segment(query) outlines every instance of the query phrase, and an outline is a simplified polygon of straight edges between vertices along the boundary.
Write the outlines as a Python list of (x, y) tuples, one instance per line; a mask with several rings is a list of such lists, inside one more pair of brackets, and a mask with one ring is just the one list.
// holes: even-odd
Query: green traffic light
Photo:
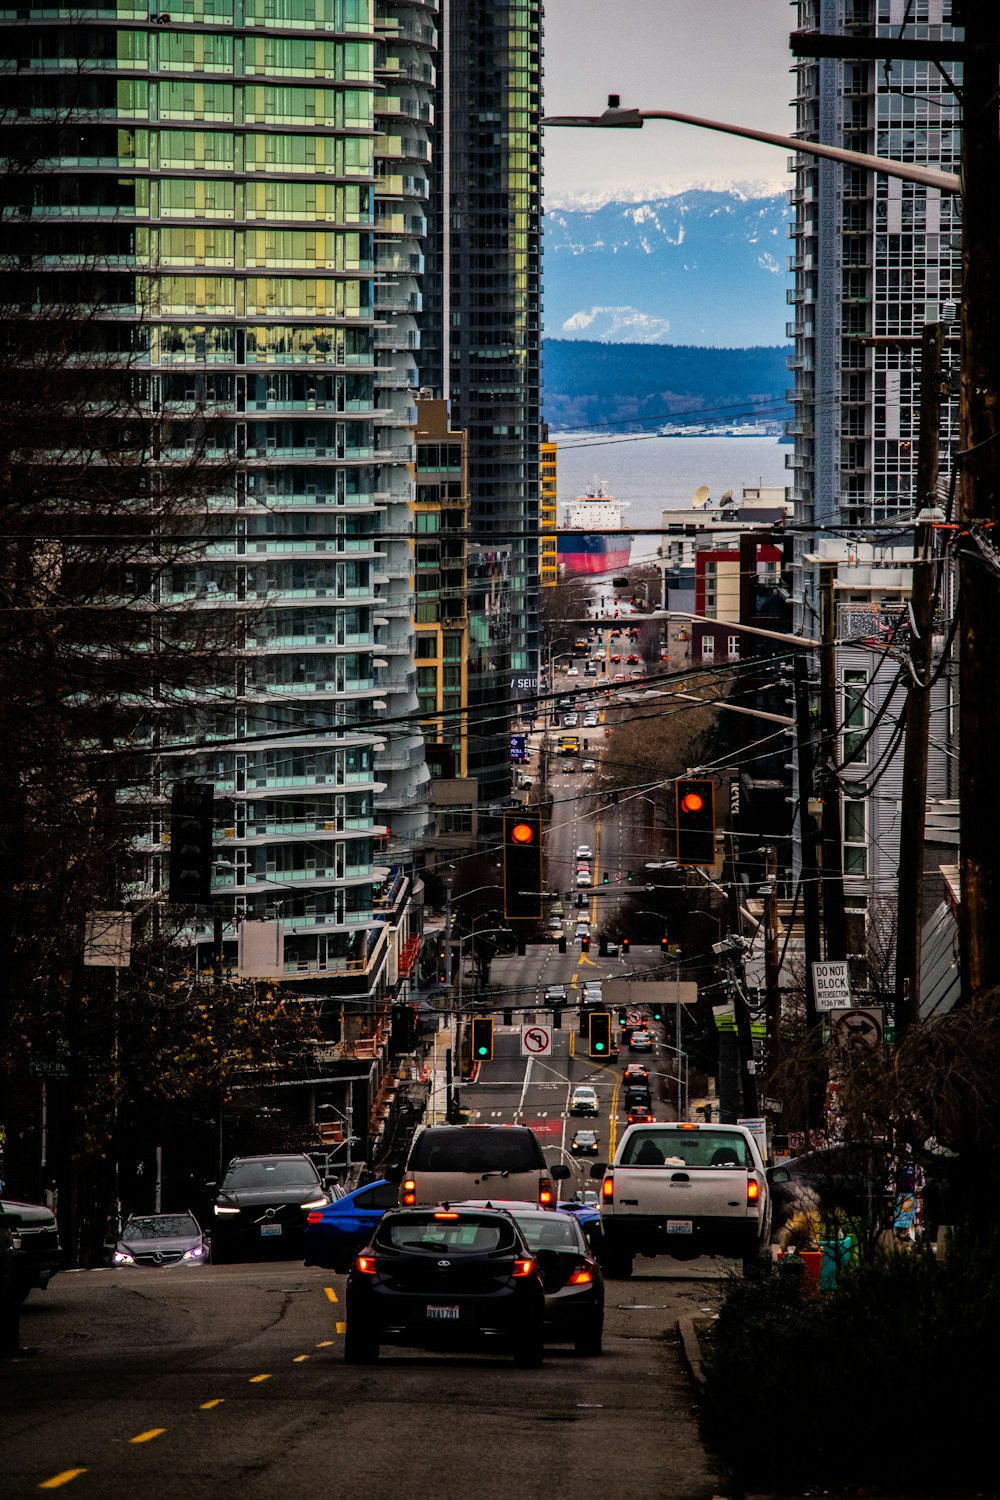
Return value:
[(604, 1043), (600, 1041), (596, 1041), (594, 1045), (594, 1050), (597, 1052), (604, 1052)]
[(488, 1048), (484, 1045), (480, 1045), (477, 1050), (479, 1057), (486, 1057), (488, 1053)]

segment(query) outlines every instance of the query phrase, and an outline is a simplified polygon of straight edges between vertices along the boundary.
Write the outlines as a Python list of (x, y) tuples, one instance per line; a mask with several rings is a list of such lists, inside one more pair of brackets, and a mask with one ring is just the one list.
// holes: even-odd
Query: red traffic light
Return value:
[(533, 843), (535, 836), (535, 832), (534, 828), (531, 824), (524, 822), (518, 822), (513, 825), (510, 830), (510, 835), (512, 842), (522, 845)]
[(680, 800), (680, 807), (683, 812), (689, 814), (694, 814), (702, 811), (704, 807), (705, 803), (703, 796), (699, 792), (693, 791), (689, 791)]

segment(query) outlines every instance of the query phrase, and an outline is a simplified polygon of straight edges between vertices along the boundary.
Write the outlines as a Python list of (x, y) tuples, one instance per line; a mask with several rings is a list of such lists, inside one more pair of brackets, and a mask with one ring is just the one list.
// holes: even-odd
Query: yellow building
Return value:
[(557, 444), (548, 439), (548, 428), (544, 427), (544, 439), (540, 446), (540, 540), (539, 553), (540, 581), (543, 586), (556, 584), (558, 577), (558, 544), (556, 535), (557, 519)]

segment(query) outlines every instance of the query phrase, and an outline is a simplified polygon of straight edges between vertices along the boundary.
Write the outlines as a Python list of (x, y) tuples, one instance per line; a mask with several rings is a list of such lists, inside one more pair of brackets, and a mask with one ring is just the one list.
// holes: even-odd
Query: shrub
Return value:
[(879, 1254), (842, 1274), (838, 1290), (811, 1301), (800, 1300), (795, 1283), (784, 1275), (730, 1283), (704, 1357), (703, 1421), (706, 1438), (741, 1482), (787, 1489), (860, 1484), (952, 1495), (965, 1488), (988, 1487), (994, 1476), (992, 1420), (998, 1392), (992, 1354), (1000, 1334), (1000, 1235), (977, 1241), (959, 1236), (949, 1260), (939, 1264), (927, 1248)]

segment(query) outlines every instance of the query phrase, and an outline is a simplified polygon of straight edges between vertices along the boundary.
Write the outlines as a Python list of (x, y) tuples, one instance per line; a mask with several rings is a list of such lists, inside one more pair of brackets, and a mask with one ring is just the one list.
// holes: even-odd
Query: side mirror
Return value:
[(766, 1178), (769, 1183), (784, 1183), (791, 1180), (791, 1175), (787, 1168), (775, 1166), (766, 1169)]
[(564, 1163), (559, 1162), (552, 1165), (550, 1169), (550, 1175), (553, 1180), (565, 1180), (570, 1178), (571, 1174), (570, 1168)]
[(590, 1179), (602, 1179), (607, 1169), (607, 1163), (597, 1162), (596, 1161), (591, 1164), (589, 1175)]

